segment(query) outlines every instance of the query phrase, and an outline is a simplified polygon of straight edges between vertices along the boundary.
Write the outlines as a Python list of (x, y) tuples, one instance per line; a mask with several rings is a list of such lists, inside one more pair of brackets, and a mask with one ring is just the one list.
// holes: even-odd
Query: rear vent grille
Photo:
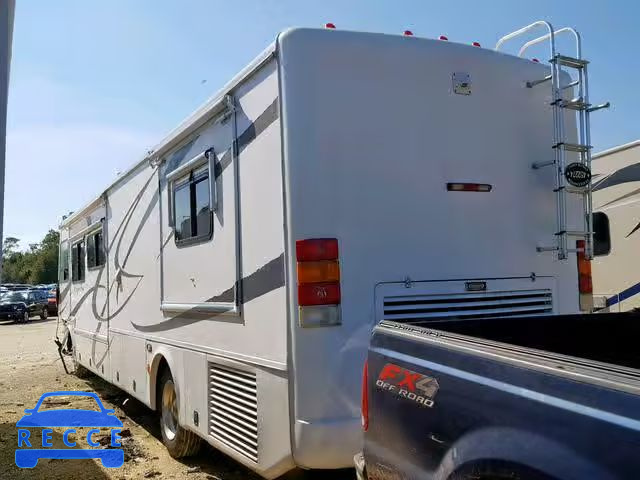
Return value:
[(524, 291), (500, 291), (476, 293), (384, 297), (384, 319), (391, 321), (417, 321), (434, 318), (441, 318), (445, 319), (458, 318), (468, 319), (523, 316), (551, 314), (553, 310), (551, 290), (528, 290)]
[(253, 461), (258, 463), (258, 434), (257, 411), (257, 384), (255, 374), (209, 362), (209, 432), (212, 437)]

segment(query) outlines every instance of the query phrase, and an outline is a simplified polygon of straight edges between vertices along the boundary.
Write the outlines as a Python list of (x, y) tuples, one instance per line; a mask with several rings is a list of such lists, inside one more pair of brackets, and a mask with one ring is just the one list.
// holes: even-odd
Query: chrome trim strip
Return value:
[(221, 315), (238, 315), (239, 313), (238, 307), (233, 303), (216, 303), (212, 302), (196, 303), (186, 303), (162, 302), (161, 309), (164, 313), (204, 313), (209, 314), (213, 313)]

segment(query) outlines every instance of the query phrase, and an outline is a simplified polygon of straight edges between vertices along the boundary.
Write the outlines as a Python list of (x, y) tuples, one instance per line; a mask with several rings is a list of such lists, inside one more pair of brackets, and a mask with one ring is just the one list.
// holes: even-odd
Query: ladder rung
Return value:
[(537, 162), (532, 164), (532, 168), (535, 169), (537, 169), (544, 168), (544, 167), (553, 165), (557, 162), (554, 160), (549, 160), (551, 161), (541, 162)]
[(566, 89), (579, 85), (580, 81), (578, 80), (576, 80), (571, 82), (566, 85), (562, 86), (561, 89)]
[(589, 145), (574, 144), (563, 142), (559, 142), (552, 147), (555, 148), (561, 148), (567, 151), (578, 152), (580, 153), (587, 152), (593, 147)]
[(593, 106), (592, 106), (586, 110), (590, 113), (601, 109), (605, 109), (610, 107), (610, 102), (605, 102), (605, 103)]
[(579, 111), (584, 110), (588, 110), (592, 105), (584, 102), (581, 98), (577, 98), (568, 101), (564, 100), (559, 101), (559, 105), (560, 107)]
[(553, 190), (554, 193), (556, 193), (563, 190), (567, 193), (569, 193), (581, 195), (585, 195), (589, 193), (589, 189), (586, 186), (582, 188), (574, 187), (565, 185)]
[(555, 235), (557, 236), (562, 235), (573, 236), (582, 237), (586, 237), (592, 234), (594, 232), (580, 231), (562, 231), (560, 232), (556, 232)]
[(560, 249), (556, 246), (557, 247), (545, 247), (540, 246), (536, 247), (537, 252), (553, 251), (557, 251)]
[(586, 60), (576, 58), (557, 54), (554, 58), (549, 61), (552, 63), (556, 63), (560, 65), (572, 68), (582, 68), (586, 66), (589, 62)]
[(583, 253), (584, 251), (584, 249), (577, 249), (569, 248), (565, 250), (567, 251), (565, 252), (570, 253)]
[(531, 88), (535, 86), (550, 80), (552, 79), (552, 75), (548, 75), (542, 78), (542, 79), (531, 81), (526, 82), (526, 84), (527, 88)]

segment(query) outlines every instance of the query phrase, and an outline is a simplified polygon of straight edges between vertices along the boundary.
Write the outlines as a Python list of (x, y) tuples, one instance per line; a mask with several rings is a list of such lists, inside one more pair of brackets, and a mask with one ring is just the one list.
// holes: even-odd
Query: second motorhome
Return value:
[[(360, 375), (370, 334), (379, 319), (450, 317), (475, 318), (572, 313), (588, 307), (588, 257), (592, 250), (587, 179), (590, 156), (580, 125), (587, 112), (562, 104), (584, 88), (567, 86), (571, 80), (565, 69), (586, 73), (583, 61), (554, 55), (551, 65), (471, 45), (405, 36), (316, 29), (291, 29), (279, 35), (274, 44), (112, 185), (61, 224), (60, 312), (70, 329), (75, 361), (159, 411), (163, 440), (174, 457), (195, 453), (201, 438), (268, 478), (295, 468), (347, 468), (360, 447)], [(580, 185), (570, 194), (565, 192), (567, 178)]]
[(595, 259), (593, 263), (594, 300), (596, 308), (603, 312), (627, 311), (640, 308), (640, 275), (638, 269), (638, 253), (640, 249), (640, 139), (599, 153), (594, 156), (593, 168), (594, 172), (593, 199), (594, 209), (608, 225), (611, 233), (610, 238), (603, 239), (609, 244), (612, 254)]

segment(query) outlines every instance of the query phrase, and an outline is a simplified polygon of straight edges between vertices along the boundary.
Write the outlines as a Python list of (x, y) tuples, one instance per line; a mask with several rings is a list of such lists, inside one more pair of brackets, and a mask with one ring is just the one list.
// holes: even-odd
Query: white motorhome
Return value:
[[(75, 361), (160, 412), (162, 437), (174, 457), (194, 453), (201, 438), (268, 478), (295, 468), (348, 468), (361, 443), (359, 408), (361, 372), (370, 331), (381, 318), (521, 316), (579, 312), (580, 306), (577, 256), (590, 251), (588, 188), (575, 195), (564, 192), (565, 176), (555, 171), (572, 160), (588, 168), (590, 157), (577, 123), (589, 112), (561, 104), (572, 99), (566, 68), (586, 73), (586, 63), (577, 58), (557, 56), (552, 42), (550, 65), (493, 50), (441, 40), (330, 29), (291, 29), (280, 34), (274, 44), (98, 197), (61, 224), (60, 312), (70, 327)], [(544, 21), (505, 37), (499, 46), (536, 27), (549, 28), (551, 41), (556, 33)], [(586, 246), (575, 249), (567, 237), (581, 234)]]
[(594, 175), (593, 196), (594, 211), (610, 224), (610, 239), (604, 239), (610, 246), (611, 254), (596, 259), (593, 263), (593, 276), (594, 298), (597, 307), (602, 311), (627, 311), (640, 307), (640, 266), (639, 260), (640, 240), (640, 139), (599, 153), (593, 156), (593, 171)]

